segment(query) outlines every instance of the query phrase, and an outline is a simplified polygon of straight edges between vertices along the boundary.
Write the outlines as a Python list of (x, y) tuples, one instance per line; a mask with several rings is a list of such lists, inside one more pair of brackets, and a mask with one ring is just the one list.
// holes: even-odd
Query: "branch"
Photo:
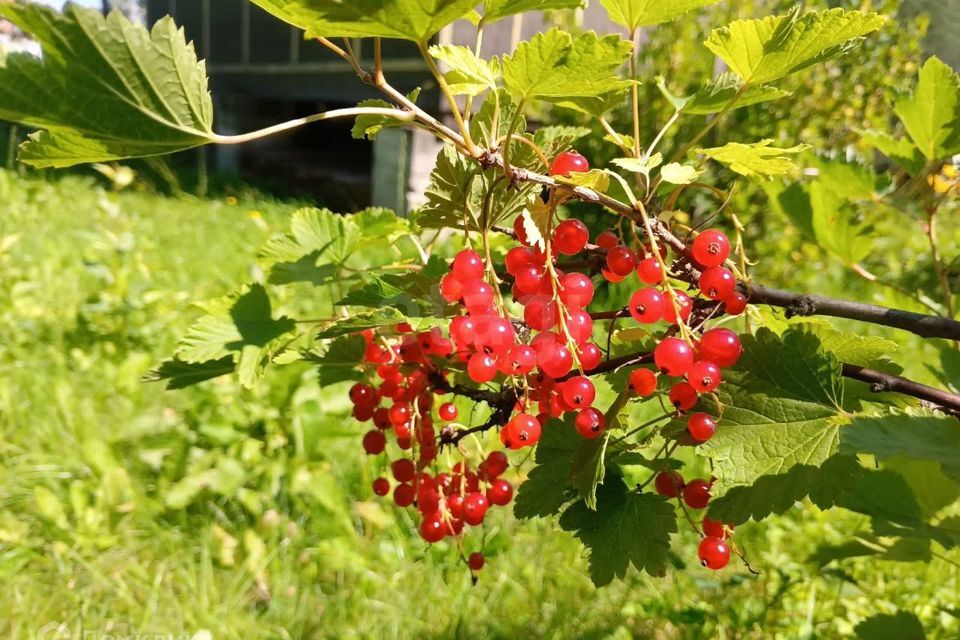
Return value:
[(941, 390), (898, 376), (854, 365), (843, 363), (842, 368), (843, 376), (869, 383), (871, 391), (878, 393), (885, 392), (894, 392), (916, 398), (931, 404), (930, 408), (941, 411), (955, 417), (960, 418), (960, 395)]
[(763, 286), (750, 284), (742, 286), (750, 302), (786, 308), (788, 317), (792, 315), (804, 316), (813, 315), (823, 315), (851, 319), (905, 330), (925, 338), (940, 338), (960, 340), (960, 322), (948, 318), (923, 314), (812, 294), (799, 294)]

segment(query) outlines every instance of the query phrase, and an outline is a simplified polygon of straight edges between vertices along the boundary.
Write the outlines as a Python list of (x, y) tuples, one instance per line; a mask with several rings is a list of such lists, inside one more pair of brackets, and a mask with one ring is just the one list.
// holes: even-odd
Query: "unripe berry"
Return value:
[(730, 244), (728, 238), (720, 231), (711, 229), (705, 231), (696, 237), (692, 245), (692, 255), (695, 261), (700, 265), (707, 268), (721, 265), (728, 258), (730, 251)]

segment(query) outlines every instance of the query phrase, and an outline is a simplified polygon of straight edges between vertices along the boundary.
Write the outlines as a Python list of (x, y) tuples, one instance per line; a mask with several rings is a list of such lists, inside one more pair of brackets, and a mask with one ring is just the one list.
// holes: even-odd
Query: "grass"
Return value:
[(742, 566), (714, 575), (691, 563), (694, 540), (682, 534), (674, 542), (674, 568), (661, 580), (636, 574), (599, 591), (591, 585), (579, 544), (548, 521), (518, 523), (505, 513), (497, 514), (487, 537), (488, 566), (475, 586), (447, 543), (425, 550), (405, 513), (370, 498), (368, 487), (377, 470), (359, 455), (359, 427), (344, 419), (344, 385), (320, 389), (305, 369), (279, 375), (252, 391), (223, 379), (177, 393), (139, 382), (142, 375), (169, 353), (176, 339), (195, 315), (191, 302), (216, 296), (257, 275), (256, 249), (272, 232), (282, 229), (296, 205), (243, 196), (236, 200), (171, 199), (143, 193), (114, 194), (79, 176), (47, 182), (0, 171), (0, 372), (0, 636), (29, 639), (52, 620), (62, 624), (63, 637), (126, 637), (139, 633), (188, 638), (516, 638), (831, 638), (852, 636), (854, 625), (866, 616), (905, 608), (921, 616), (930, 638), (958, 636), (958, 620), (946, 611), (959, 605), (960, 575), (955, 561), (935, 559), (928, 564), (849, 559), (819, 567), (804, 560), (820, 545), (840, 543), (865, 524), (861, 518), (798, 507), (761, 525), (744, 525), (737, 536), (761, 574), (753, 577)]

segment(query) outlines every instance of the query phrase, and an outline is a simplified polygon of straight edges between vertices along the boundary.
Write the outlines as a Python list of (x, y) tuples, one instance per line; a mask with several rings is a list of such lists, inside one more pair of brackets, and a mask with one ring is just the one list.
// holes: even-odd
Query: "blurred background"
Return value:
[[(437, 152), (432, 142), (406, 132), (385, 129), (374, 142), (352, 140), (347, 122), (320, 124), (248, 146), (62, 172), (29, 171), (15, 162), (15, 145), (27, 132), (0, 123), (0, 490), (0, 637), (61, 637), (167, 634), (187, 638), (435, 637), (678, 638), (846, 638), (864, 617), (906, 608), (920, 616), (929, 638), (960, 638), (960, 576), (956, 555), (861, 557), (844, 546), (865, 520), (799, 505), (784, 515), (737, 529), (759, 577), (738, 566), (713, 575), (691, 562), (694, 539), (688, 534), (675, 538), (674, 569), (662, 580), (634, 574), (600, 591), (591, 585), (579, 544), (548, 521), (518, 522), (498, 512), (487, 538), (488, 564), (476, 586), (445, 543), (426, 549), (406, 513), (370, 496), (369, 485), (379, 471), (362, 455), (344, 384), (321, 388), (307, 367), (277, 371), (255, 389), (242, 389), (229, 377), (174, 393), (139, 380), (165, 357), (199, 311), (191, 303), (225, 294), (242, 282), (262, 278), (256, 252), (305, 203), (349, 212), (373, 204), (405, 212), (416, 207)], [(783, 84), (794, 97), (734, 111), (702, 144), (769, 138), (813, 145), (820, 155), (809, 162), (880, 161), (861, 144), (858, 130), (890, 127), (892, 97), (913, 85), (919, 63), (931, 53), (960, 66), (960, 0), (808, 0), (809, 10), (833, 6), (879, 11), (896, 18), (847, 57), (790, 77)], [(147, 23), (172, 14), (208, 63), (220, 134), (239, 132), (373, 97), (343, 62), (243, 0), (84, 1), (87, 6), (118, 9)], [(935, 290), (923, 238), (901, 237), (906, 215), (880, 207), (868, 223), (877, 239), (862, 265), (891, 286), (876, 286), (805, 236), (800, 224), (780, 205), (784, 184), (743, 188), (733, 202), (764, 282), (923, 311), (923, 290)], [(787, 11), (793, 0), (757, 0), (747, 3), (724, 1), (695, 17), (646, 31), (641, 52), (644, 130), (655, 134), (672, 113), (653, 81), (658, 74), (680, 95), (719, 71), (701, 43), (712, 28), (736, 19)], [(529, 16), (486, 38), (483, 55), (500, 54), (545, 25), (613, 31), (596, 1), (585, 13)], [(897, 336), (907, 376), (938, 384), (956, 384), (960, 365), (947, 349)], [(419, 103), (440, 112), (436, 91), (418, 57), (401, 42), (385, 45), (388, 75), (399, 89), (424, 88)], [(617, 155), (596, 125), (582, 150), (598, 165)], [(0, 22), (0, 48), (33, 51), (31, 43)], [(472, 40), (469, 25), (456, 25), (439, 36), (448, 43)], [(943, 222), (944, 247), (957, 246), (956, 217)], [(532, 122), (577, 121), (571, 113), (543, 111)], [(674, 128), (674, 140), (688, 139), (701, 122)], [(624, 108), (611, 119), (618, 130), (627, 130)], [(585, 208), (578, 213), (601, 226), (599, 213)]]

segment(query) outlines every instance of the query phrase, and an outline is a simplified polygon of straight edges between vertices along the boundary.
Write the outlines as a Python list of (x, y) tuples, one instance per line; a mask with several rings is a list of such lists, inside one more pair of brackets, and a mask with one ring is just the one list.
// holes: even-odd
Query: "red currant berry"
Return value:
[(391, 470), (394, 477), (398, 482), (409, 482), (415, 477), (416, 471), (414, 463), (410, 460), (405, 458), (401, 458), (391, 463)]
[(625, 276), (620, 276), (609, 270), (605, 268), (601, 268), (601, 273), (602, 277), (607, 281), (611, 283), (618, 283), (625, 279)]
[(694, 353), (692, 347), (682, 339), (673, 337), (666, 337), (658, 344), (654, 351), (654, 361), (657, 368), (668, 375), (678, 377), (684, 375), (694, 360)]
[(604, 231), (598, 234), (595, 240), (595, 244), (602, 249), (609, 250), (616, 246), (619, 242), (617, 235), (611, 231)]
[(352, 414), (357, 421), (364, 422), (371, 419), (375, 410), (372, 405), (357, 405), (353, 407)]
[(555, 229), (553, 239), (554, 245), (560, 254), (569, 255), (574, 255), (583, 250), (589, 238), (589, 232), (585, 224), (579, 220), (573, 219), (568, 219), (559, 223)]
[(552, 378), (559, 378), (569, 373), (572, 367), (573, 363), (572, 355), (566, 345), (555, 339), (551, 340), (544, 340), (541, 348), (538, 352), (538, 365), (541, 371)]
[(390, 422), (395, 426), (401, 425), (405, 423), (410, 419), (411, 411), (409, 405), (401, 403), (396, 403), (391, 406), (388, 413)]
[(596, 396), (594, 385), (586, 376), (575, 376), (564, 382), (562, 391), (563, 399), (570, 407), (578, 409), (588, 407), (592, 404)]
[(447, 528), (440, 514), (438, 513), (433, 513), (423, 519), (420, 526), (419, 531), (422, 538), (427, 542), (432, 544), (440, 541), (445, 537)]
[(385, 430), (391, 427), (392, 425), (389, 418), (389, 410), (385, 407), (381, 407), (376, 410), (372, 416), (374, 424), (379, 430)]
[(530, 372), (536, 365), (536, 352), (530, 345), (513, 345), (506, 353), (505, 360), (508, 363), (510, 375), (524, 375)]
[(467, 365), (467, 372), (469, 377), (476, 383), (483, 383), (491, 381), (496, 376), (497, 370), (497, 363), (495, 358), (491, 355), (481, 352), (473, 354), (470, 358)]
[(542, 288), (546, 280), (545, 274), (540, 266), (533, 265), (524, 265), (515, 273), (515, 281), (516, 287), (521, 293), (532, 294), (538, 293)]
[(741, 293), (736, 291), (723, 300), (724, 308), (725, 313), (732, 316), (740, 315), (745, 310), (747, 303), (747, 298)]
[(439, 417), (446, 421), (453, 421), (458, 415), (458, 409), (454, 404), (447, 402), (439, 406), (438, 413)]
[(687, 431), (691, 438), (698, 443), (707, 442), (714, 434), (717, 427), (716, 423), (712, 417), (704, 413), (694, 413), (689, 418), (687, 424)]
[(710, 485), (705, 481), (701, 479), (695, 479), (686, 484), (683, 489), (683, 497), (684, 501), (690, 508), (697, 509), (702, 509), (706, 507), (711, 497), (710, 490)]
[(669, 399), (672, 405), (680, 411), (687, 411), (695, 406), (698, 398), (696, 390), (687, 382), (681, 382), (674, 385), (669, 392)]
[(609, 250), (606, 259), (606, 263), (609, 270), (618, 276), (625, 277), (631, 273), (635, 268), (637, 264), (637, 259), (636, 255), (632, 250), (625, 246), (619, 245)]
[(725, 234), (720, 231), (711, 229), (705, 231), (696, 237), (692, 245), (692, 255), (695, 261), (700, 265), (707, 268), (721, 265), (728, 258), (730, 251), (730, 243)]
[(700, 543), (698, 549), (698, 556), (703, 566), (712, 570), (718, 570), (723, 568), (728, 564), (730, 557), (730, 548), (723, 539), (715, 537), (706, 537)]
[(483, 568), (485, 563), (485, 559), (483, 555), (479, 552), (471, 553), (468, 559), (468, 565), (471, 571), (475, 572), (479, 571)]
[(593, 330), (593, 320), (588, 312), (581, 310), (576, 310), (570, 312), (565, 322), (567, 336), (577, 344), (582, 344), (589, 340), (592, 336)]
[[(680, 311), (680, 318), (686, 323), (693, 309), (693, 302), (689, 296), (684, 292), (674, 288), (674, 295), (677, 306)], [(664, 320), (671, 324), (677, 324), (677, 316), (674, 310), (673, 304), (669, 298), (665, 294), (664, 316)]]
[(494, 451), (489, 454), (484, 462), (485, 473), (488, 479), (494, 479), (500, 476), (507, 468), (509, 463), (506, 454), (501, 451)]
[(589, 407), (580, 411), (577, 415), (574, 422), (576, 428), (579, 434), (585, 438), (590, 439), (596, 438), (603, 433), (605, 426), (605, 417), (600, 411), (592, 407)]
[(549, 172), (550, 176), (566, 176), (572, 173), (585, 172), (589, 170), (589, 163), (585, 157), (575, 151), (569, 151), (558, 154), (554, 159), (550, 167)]
[(390, 490), (390, 483), (386, 478), (380, 477), (373, 481), (372, 486), (374, 493), (379, 496), (384, 496), (388, 494)]
[(528, 266), (535, 266), (537, 263), (537, 253), (533, 248), (522, 246), (511, 248), (507, 253), (505, 259), (505, 266), (508, 273), (515, 276), (521, 268)]
[(553, 327), (557, 322), (558, 311), (556, 303), (552, 301), (550, 297), (546, 295), (539, 295), (533, 297), (526, 302), (524, 309), (524, 321), (526, 325), (532, 329), (539, 331), (544, 331)]
[(497, 479), (492, 481), (487, 491), (486, 496), (489, 503), (494, 505), (503, 506), (509, 504), (513, 496), (513, 487), (508, 481), (501, 479)]
[(739, 339), (735, 333), (729, 329), (720, 327), (705, 331), (701, 339), (699, 349), (701, 358), (711, 361), (721, 367), (729, 367), (736, 363), (742, 351), (742, 347)]
[(698, 286), (701, 292), (706, 297), (711, 300), (721, 300), (726, 298), (734, 292), (736, 285), (736, 279), (732, 272), (726, 268), (717, 266), (708, 268), (703, 271), (698, 282)]
[(518, 215), (515, 219), (513, 225), (514, 233), (518, 240), (521, 244), (529, 246), (529, 241), (524, 226), (524, 220), (523, 215)]
[(566, 274), (559, 279), (560, 288), (559, 297), (562, 303), (567, 307), (574, 310), (587, 308), (594, 296), (594, 286), (590, 278), (584, 274), (576, 272)]
[(484, 264), (483, 260), (478, 253), (472, 250), (466, 249), (459, 252), (455, 257), (451, 266), (451, 272), (459, 279), (464, 282), (482, 278), (484, 271)]
[(590, 341), (580, 345), (578, 349), (578, 358), (581, 365), (585, 371), (589, 371), (599, 366), (603, 358), (603, 354), (598, 346)]
[(657, 385), (657, 376), (653, 371), (643, 368), (639, 368), (634, 370), (630, 373), (629, 380), (630, 385), (639, 396), (644, 397), (650, 396), (656, 391)]
[(664, 471), (657, 474), (654, 480), (655, 491), (660, 495), (669, 498), (675, 498), (683, 491), (684, 483), (682, 476), (677, 471)]
[(712, 519), (708, 517), (704, 517), (701, 524), (703, 532), (706, 537), (713, 537), (723, 539), (728, 536), (727, 528), (732, 529), (733, 525), (726, 525), (722, 522)]
[(529, 446), (532, 446), (539, 440), (542, 430), (540, 423), (535, 417), (527, 413), (520, 413), (507, 423), (504, 430), (508, 432), (507, 437), (511, 444), (511, 449), (518, 449)]
[(720, 384), (722, 377), (720, 369), (717, 365), (712, 362), (704, 360), (700, 360), (691, 365), (686, 374), (687, 378), (691, 385), (697, 392), (704, 393), (710, 392), (716, 389)]
[(494, 299), (494, 292), (492, 287), (486, 282), (482, 280), (472, 280), (465, 282), (462, 292), (463, 305), (471, 315), (483, 315), (485, 311), (492, 306)]
[(406, 483), (400, 483), (394, 490), (393, 497), (396, 505), (402, 507), (410, 506), (414, 501), (416, 494), (414, 487), (410, 484)]
[(363, 437), (362, 444), (366, 453), (370, 455), (376, 455), (384, 451), (386, 443), (386, 439), (382, 431), (376, 430), (367, 432)]
[(465, 497), (463, 508), (463, 520), (468, 524), (475, 526), (481, 524), (488, 509), (488, 500), (482, 493), (476, 492), (472, 492)]
[(441, 295), (447, 302), (452, 303), (457, 302), (461, 298), (463, 290), (463, 284), (453, 273), (448, 273), (441, 278), (440, 283), (440, 289)]
[(356, 383), (349, 389), (349, 398), (354, 405), (370, 405), (375, 404), (377, 397), (376, 393), (370, 385), (363, 383)]
[(637, 267), (637, 274), (641, 281), (647, 284), (659, 284), (662, 280), (662, 274), (659, 262), (655, 257), (649, 257), (640, 261)]
[(659, 321), (664, 316), (664, 307), (669, 304), (658, 290), (651, 288), (641, 288), (633, 293), (628, 304), (628, 309), (631, 315), (637, 322), (644, 323), (653, 323)]

